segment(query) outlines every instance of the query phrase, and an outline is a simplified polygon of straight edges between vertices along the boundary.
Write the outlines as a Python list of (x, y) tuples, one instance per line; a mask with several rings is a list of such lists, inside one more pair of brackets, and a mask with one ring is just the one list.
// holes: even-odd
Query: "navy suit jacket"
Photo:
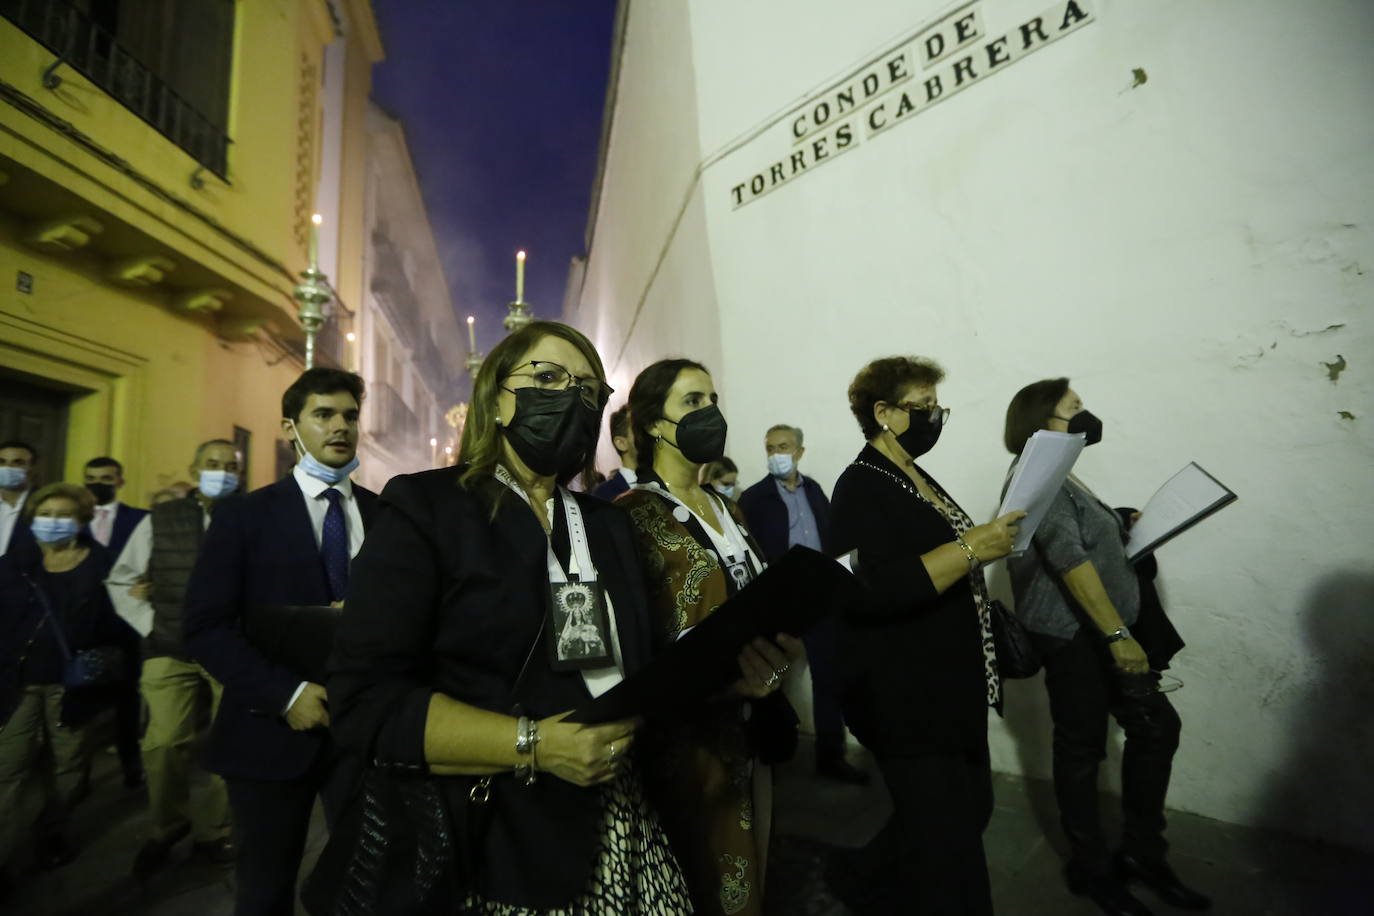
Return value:
[[(773, 563), (789, 550), (787, 508), (778, 492), (774, 477), (768, 475), (745, 491), (739, 501), (739, 506), (767, 561)], [(809, 477), (801, 475), (801, 483), (815, 518), (823, 550), (828, 553), (830, 549), (830, 504), (819, 484)]]
[[(327, 605), (330, 600), (329, 586), (303, 494), (293, 475), (215, 507), (189, 583), (182, 619), (187, 652), (223, 685), (224, 692), (211, 735), (207, 765), (210, 770), (231, 778), (286, 780), (302, 776), (329, 745), (327, 730), (292, 731), (282, 714), (304, 677), (268, 660), (242, 634), (241, 619), (247, 607), (283, 605)], [(370, 526), (376, 506), (376, 494), (354, 484), (353, 489), (365, 530)]]
[(140, 521), (149, 514), (149, 510), (133, 507), (120, 502), (117, 509), (109, 543), (106, 547), (112, 562), (117, 562), (130, 537)]
[(591, 495), (599, 499), (613, 501), (620, 495), (628, 491), (631, 487), (618, 468), (612, 475), (592, 490)]

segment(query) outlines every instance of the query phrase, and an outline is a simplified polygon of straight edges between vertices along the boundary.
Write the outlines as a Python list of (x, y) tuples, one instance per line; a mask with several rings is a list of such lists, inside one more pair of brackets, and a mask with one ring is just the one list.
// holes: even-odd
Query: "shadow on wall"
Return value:
[[(1279, 700), (1306, 713), (1295, 717), (1284, 760), (1262, 796), (1263, 821), (1329, 843), (1374, 851), (1374, 784), (1369, 777), (1374, 770), (1374, 570), (1334, 572), (1314, 584), (1301, 612), (1310, 663), (1306, 670), (1281, 671), (1257, 699), (1263, 706)], [(1348, 876), (1350, 883), (1328, 880), (1321, 891), (1332, 912), (1355, 912), (1345, 908), (1371, 894), (1370, 875)]]

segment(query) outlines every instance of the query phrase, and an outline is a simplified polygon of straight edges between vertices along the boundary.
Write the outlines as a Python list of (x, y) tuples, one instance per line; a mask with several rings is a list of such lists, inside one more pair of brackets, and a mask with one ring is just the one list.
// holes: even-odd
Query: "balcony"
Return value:
[[(227, 149), (230, 142), (223, 127), (219, 126), (176, 91), (120, 43), (119, 38), (67, 0), (0, 0), (0, 15), (56, 55), (57, 59), (44, 77), (51, 88), (59, 84), (61, 65), (73, 68), (213, 173), (227, 180)], [(227, 100), (227, 83), (223, 88)]]
[(370, 385), (367, 398), (371, 411), (368, 433), (376, 437), (388, 448), (394, 451), (404, 451), (427, 446), (419, 419), (396, 390), (387, 382), (375, 382)]

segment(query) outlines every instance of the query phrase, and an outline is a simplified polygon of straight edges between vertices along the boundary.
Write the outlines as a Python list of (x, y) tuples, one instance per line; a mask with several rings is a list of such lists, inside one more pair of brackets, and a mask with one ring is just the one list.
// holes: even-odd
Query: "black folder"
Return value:
[(248, 640), (270, 661), (286, 668), (303, 679), (313, 683), (324, 684), (327, 676), (328, 661), (332, 651), (335, 632), (342, 607), (299, 605), (295, 606), (261, 606), (247, 608), (244, 618), (244, 633)]
[(593, 724), (635, 716), (650, 718), (670, 715), (701, 702), (733, 683), (740, 675), (737, 658), (743, 647), (758, 635), (770, 639), (780, 632), (800, 637), (819, 620), (862, 597), (862, 587), (850, 571), (821, 553), (798, 545), (791, 550), (679, 640), (662, 651), (650, 665), (632, 675), (600, 697), (588, 701), (568, 716), (568, 721)]

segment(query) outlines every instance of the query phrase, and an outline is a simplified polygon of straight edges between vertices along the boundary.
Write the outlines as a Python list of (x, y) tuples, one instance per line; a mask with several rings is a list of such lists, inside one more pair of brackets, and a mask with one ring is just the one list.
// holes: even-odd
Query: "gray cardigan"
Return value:
[(1139, 582), (1135, 570), (1124, 554), (1124, 527), (1118, 514), (1072, 477), (1066, 481), (1034, 535), (1029, 549), (1021, 556), (1009, 558), (1008, 567), (1015, 598), (1016, 614), (1029, 631), (1065, 639), (1074, 638), (1082, 620), (1062, 581), (1063, 575), (1086, 561), (1092, 561), (1108, 595), (1126, 626), (1135, 624), (1140, 608)]

